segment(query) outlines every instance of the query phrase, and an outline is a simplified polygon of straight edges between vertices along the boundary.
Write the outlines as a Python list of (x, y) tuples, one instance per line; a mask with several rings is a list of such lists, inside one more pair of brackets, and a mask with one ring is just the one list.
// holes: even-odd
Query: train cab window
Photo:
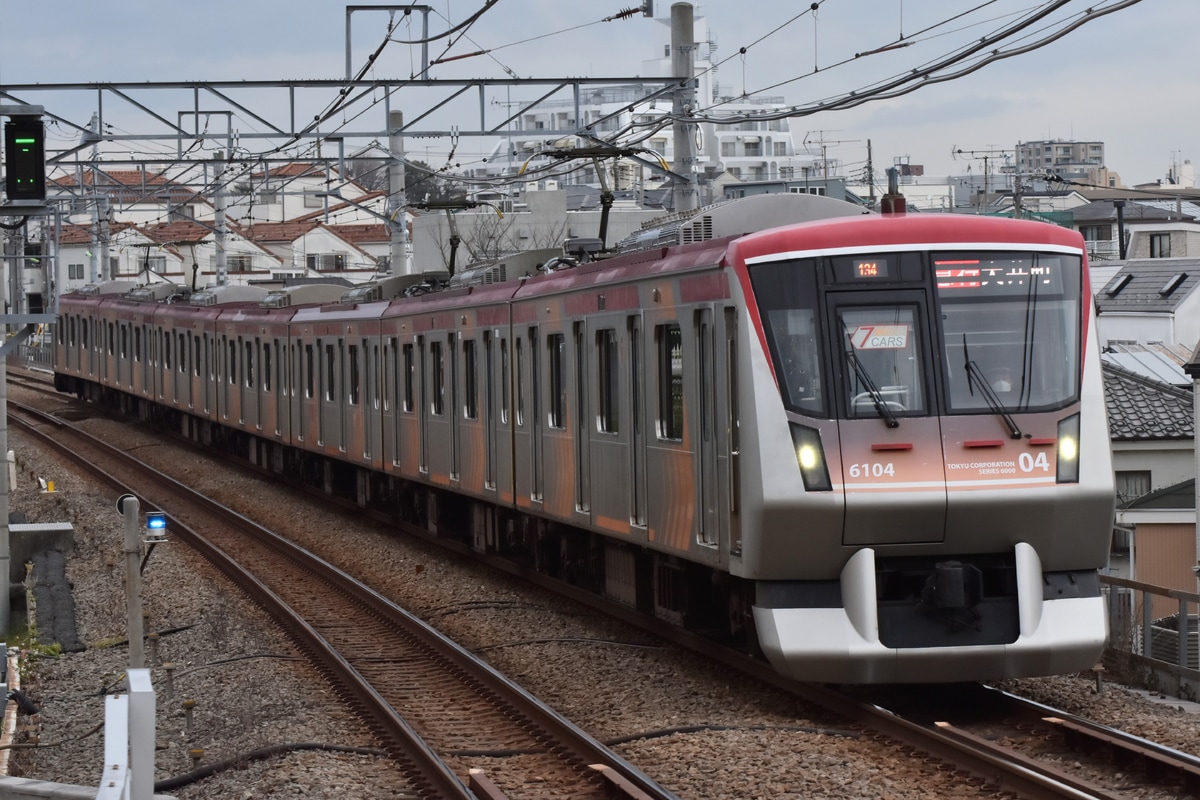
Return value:
[(1009, 410), (1047, 410), (1073, 403), (1079, 394), (1081, 346), (1081, 258), (1062, 254), (972, 252), (935, 255), (933, 259), (941, 324), (947, 405), (952, 411), (990, 413), (997, 406)]
[(920, 331), (915, 307), (903, 305), (844, 307), (838, 309), (839, 325), (844, 337), (840, 346), (845, 355), (845, 373), (847, 385), (847, 418), (879, 417), (882, 412), (878, 406), (881, 402), (888, 411), (897, 414), (925, 413), (927, 407)]
[(817, 265), (812, 259), (765, 264), (755, 267), (750, 273), (756, 301), (760, 308), (771, 357), (783, 401), (790, 410), (810, 416), (828, 417), (828, 392), (825, 386), (818, 312)]
[(682, 334), (679, 324), (656, 325), (655, 333), (658, 358), (657, 370), (658, 380), (658, 437), (664, 440), (683, 441), (683, 362)]
[(596, 332), (598, 396), (597, 420), (598, 427), (601, 432), (613, 434), (619, 433), (619, 364), (616, 332), (613, 328)]
[(565, 338), (563, 334), (549, 334), (547, 338), (547, 365), (550, 391), (548, 413), (548, 427), (559, 429), (565, 428), (566, 393), (565, 370)]

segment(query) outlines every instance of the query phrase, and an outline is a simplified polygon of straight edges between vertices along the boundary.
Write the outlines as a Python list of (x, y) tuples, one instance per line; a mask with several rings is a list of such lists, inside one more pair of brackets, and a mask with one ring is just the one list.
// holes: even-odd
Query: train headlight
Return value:
[(819, 430), (791, 422), (790, 427), (794, 448), (806, 491), (831, 491), (832, 487), (821, 441)]
[(1056, 480), (1060, 483), (1077, 483), (1079, 479), (1079, 457), (1080, 417), (1078, 413), (1060, 421), (1058, 426), (1057, 449)]

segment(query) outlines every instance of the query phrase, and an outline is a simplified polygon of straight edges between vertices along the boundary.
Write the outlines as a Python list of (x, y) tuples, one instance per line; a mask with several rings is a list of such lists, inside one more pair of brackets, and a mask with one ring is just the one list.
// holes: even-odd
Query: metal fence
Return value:
[[(1104, 661), (1105, 668), (1114, 672), (1119, 679), (1150, 689), (1164, 691), (1189, 700), (1200, 700), (1200, 593), (1183, 591), (1110, 576), (1101, 576), (1101, 582), (1108, 600), (1109, 622), (1109, 642)], [(1173, 609), (1172, 613), (1158, 616), (1162, 611), (1167, 608)]]

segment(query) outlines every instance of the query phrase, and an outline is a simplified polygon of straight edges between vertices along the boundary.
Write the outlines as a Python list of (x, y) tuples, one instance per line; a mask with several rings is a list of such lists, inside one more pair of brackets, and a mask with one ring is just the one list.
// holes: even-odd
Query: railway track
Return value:
[(407, 797), (535, 798), (539, 796), (669, 798), (674, 796), (466, 650), (340, 570), (247, 519), (195, 493), (183, 485), (62, 420), (9, 401), (9, 419), (122, 492), (132, 487), (153, 487), (136, 492), (144, 507), (168, 509), (172, 534), (194, 547), (276, 619), (325, 675), (345, 701), (356, 709), (398, 764)]
[[(1056, 710), (974, 685), (943, 687), (931, 694), (911, 687), (882, 700), (863, 693), (842, 693), (820, 685), (800, 684), (779, 677), (767, 665), (658, 620), (649, 619), (577, 589), (531, 573), (521, 567), (487, 560), (488, 565), (504, 569), (610, 614), (614, 614), (647, 631), (738, 670), (749, 677), (793, 693), (813, 705), (834, 712), (865, 733), (914, 758), (933, 758), (964, 773), (964, 781), (997, 793), (1030, 798), (1128, 797), (1120, 792), (1136, 790), (1140, 797), (1175, 797), (1181, 792), (1196, 792), (1197, 759)], [(415, 530), (426, 538), (464, 555), (475, 555), (467, 548)]]

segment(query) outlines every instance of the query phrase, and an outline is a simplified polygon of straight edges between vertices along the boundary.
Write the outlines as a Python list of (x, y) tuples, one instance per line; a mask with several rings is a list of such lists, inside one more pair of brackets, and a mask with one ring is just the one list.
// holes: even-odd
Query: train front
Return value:
[(1107, 565), (1114, 497), (1106, 414), (1082, 240), (1074, 232), (1038, 223), (933, 215), (839, 220), (770, 231), (744, 239), (734, 249), (755, 330), (743, 379), (753, 387), (742, 414), (742, 552), (733, 572), (756, 581), (754, 619), (762, 649), (778, 671), (802, 680), (848, 683), (944, 682), (1055, 674), (1092, 668), (1106, 641), (1107, 618), (1097, 573)]

